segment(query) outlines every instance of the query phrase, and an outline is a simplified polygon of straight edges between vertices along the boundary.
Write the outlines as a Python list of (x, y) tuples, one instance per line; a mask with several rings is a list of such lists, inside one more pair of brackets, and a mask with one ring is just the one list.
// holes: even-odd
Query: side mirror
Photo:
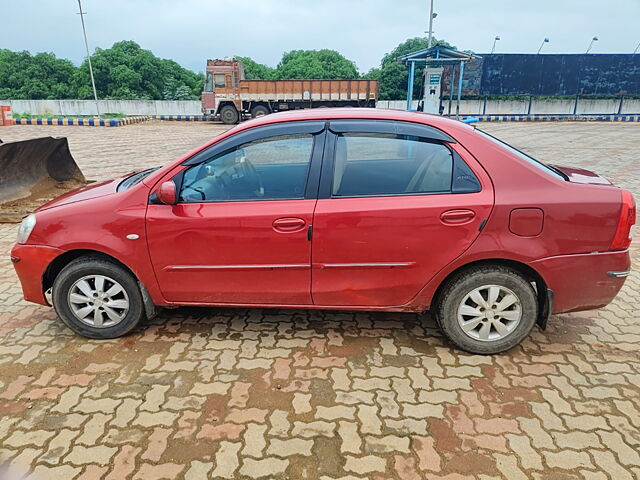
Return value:
[(177, 202), (176, 186), (174, 181), (170, 180), (162, 183), (160, 187), (157, 192), (157, 196), (160, 202), (167, 205), (175, 205)]

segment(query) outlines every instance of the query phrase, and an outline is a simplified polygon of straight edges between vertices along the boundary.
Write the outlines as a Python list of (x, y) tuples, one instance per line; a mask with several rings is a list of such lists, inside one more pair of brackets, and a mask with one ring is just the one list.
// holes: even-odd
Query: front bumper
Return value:
[(629, 250), (611, 252), (596, 252), (584, 254), (563, 255), (541, 259), (531, 263), (531, 267), (541, 274), (550, 289), (554, 292), (553, 313), (560, 313), (600, 308), (610, 303), (621, 289), (625, 281), (626, 275), (619, 275), (630, 270), (631, 262)]
[(21, 283), (24, 299), (28, 301), (48, 306), (50, 305), (45, 297), (43, 290), (43, 278), (47, 268), (53, 260), (65, 251), (52, 247), (38, 245), (16, 244), (11, 251), (11, 260)]

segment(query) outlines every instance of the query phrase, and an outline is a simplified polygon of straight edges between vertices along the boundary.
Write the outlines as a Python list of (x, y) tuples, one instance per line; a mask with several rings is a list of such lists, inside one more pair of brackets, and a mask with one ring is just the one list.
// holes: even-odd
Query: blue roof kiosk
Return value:
[(455, 71), (457, 65), (459, 74), (457, 91), (456, 120), (459, 116), (460, 101), (462, 90), (462, 80), (464, 72), (464, 64), (468, 61), (481, 58), (479, 56), (440, 46), (428, 48), (397, 57), (397, 62), (407, 64), (409, 71), (407, 90), (407, 110), (411, 110), (415, 72), (416, 66), (425, 66), (425, 82), (423, 112), (440, 114), (442, 75), (444, 65), (451, 65), (451, 72), (449, 93), (450, 105), (453, 99), (453, 86)]

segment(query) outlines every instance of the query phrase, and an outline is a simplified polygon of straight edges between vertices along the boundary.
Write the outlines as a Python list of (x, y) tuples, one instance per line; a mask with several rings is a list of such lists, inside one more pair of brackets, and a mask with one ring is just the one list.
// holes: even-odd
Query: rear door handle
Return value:
[(305, 228), (306, 223), (304, 219), (296, 217), (286, 217), (274, 220), (272, 225), (275, 230), (281, 232), (289, 233), (296, 232), (301, 230)]
[(443, 212), (440, 217), (441, 221), (446, 224), (457, 225), (461, 224), (465, 224), (471, 221), (475, 217), (475, 213), (473, 210), (465, 209), (454, 209)]

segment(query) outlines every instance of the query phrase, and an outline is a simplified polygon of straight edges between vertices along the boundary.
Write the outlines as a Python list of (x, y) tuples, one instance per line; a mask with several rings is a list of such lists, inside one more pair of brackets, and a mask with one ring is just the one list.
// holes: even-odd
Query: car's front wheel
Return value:
[(483, 354), (492, 354), (505, 351), (517, 345), (528, 336), (536, 323), (538, 308), (536, 293), (531, 283), (518, 272), (510, 268), (499, 266), (481, 266), (464, 271), (450, 279), (444, 287), (436, 304), (436, 318), (444, 334), (454, 345), (468, 352)]
[(126, 270), (115, 263), (96, 257), (86, 257), (75, 260), (63, 268), (54, 281), (52, 292), (53, 305), (58, 315), (67, 326), (77, 333), (88, 338), (101, 339), (116, 338), (126, 334), (140, 323), (144, 314), (144, 304), (135, 278)]

